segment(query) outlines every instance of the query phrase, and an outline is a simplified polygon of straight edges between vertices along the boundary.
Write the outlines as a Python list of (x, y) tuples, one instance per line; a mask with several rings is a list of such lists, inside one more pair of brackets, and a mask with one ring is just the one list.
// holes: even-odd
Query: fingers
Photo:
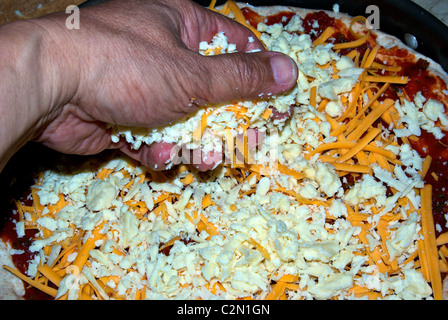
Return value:
[[(169, 143), (161, 142), (159, 143), (154, 143), (150, 146), (143, 146), (138, 150), (131, 149), (127, 147), (122, 148), (122, 151), (137, 160), (151, 169), (157, 171), (162, 171), (170, 168), (176, 165), (183, 164), (190, 165), (196, 169), (203, 172), (213, 170), (216, 166), (225, 162), (230, 163), (229, 155), (226, 152), (226, 147), (222, 144), (218, 144), (215, 149), (206, 151), (201, 147), (194, 149), (188, 149), (184, 146), (180, 147), (175, 144)], [(252, 151), (258, 146), (263, 143), (265, 136), (263, 132), (251, 128), (247, 130), (245, 134), (241, 134), (236, 137), (247, 150)], [(234, 151), (238, 161), (244, 161), (244, 157), (242, 151), (237, 149)]]
[(172, 143), (158, 142), (148, 146), (141, 146), (138, 150), (132, 149), (128, 146), (121, 148), (124, 153), (140, 162), (152, 170), (157, 171), (163, 171), (181, 163), (191, 165), (199, 171), (206, 171), (211, 170), (216, 167), (216, 165), (222, 162), (222, 152), (218, 150), (214, 151), (204, 152), (201, 149), (189, 150), (184, 147), (181, 148)]
[[(138, 150), (132, 149), (128, 144), (119, 149), (129, 156), (135, 159), (152, 170), (157, 171), (161, 171), (169, 169), (176, 165), (183, 164), (190, 165), (199, 171), (203, 172), (215, 169), (219, 164), (226, 163), (230, 163), (228, 152), (223, 144), (218, 144), (216, 149), (204, 151), (202, 147), (194, 149), (188, 149), (184, 146), (180, 147), (173, 143), (159, 142), (149, 146), (145, 145), (141, 146)], [(259, 131), (256, 129), (249, 128), (244, 134), (239, 134), (236, 137), (246, 149), (252, 152), (263, 143), (265, 136), (264, 132)], [(236, 158), (239, 162), (244, 161), (244, 156), (240, 149), (233, 150)]]
[(170, 143), (161, 142), (159, 143), (154, 143), (148, 147), (147, 145), (141, 146), (138, 150), (132, 149), (128, 144), (119, 149), (124, 153), (140, 162), (145, 166), (155, 171), (162, 171), (167, 169), (170, 165), (172, 157), (172, 151), (175, 145)]
[(171, 154), (174, 144), (162, 142), (160, 143), (155, 143), (149, 146), (146, 158), (146, 161), (151, 169), (158, 171), (165, 170), (171, 161)]
[(209, 103), (216, 103), (229, 102), (244, 99), (256, 99), (273, 96), (284, 92), (292, 88), (297, 83), (298, 69), (296, 64), (289, 56), (276, 52), (266, 52), (247, 53), (236, 53), (213, 56), (201, 57), (196, 63), (201, 64), (199, 69), (202, 74), (198, 74), (198, 79), (204, 79), (205, 74), (208, 82), (196, 83), (194, 90), (199, 101)]

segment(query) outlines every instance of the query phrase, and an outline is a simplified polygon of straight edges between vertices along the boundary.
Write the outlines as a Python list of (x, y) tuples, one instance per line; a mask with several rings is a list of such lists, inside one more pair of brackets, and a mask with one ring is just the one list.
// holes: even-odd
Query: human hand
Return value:
[[(259, 41), (249, 42), (249, 37), (256, 38), (248, 29), (221, 15), (210, 11), (192, 2), (171, 0), (163, 1), (124, 1), (116, 0), (81, 11), (80, 30), (68, 30), (65, 26), (66, 14), (51, 15), (34, 21), (45, 32), (45, 38), (50, 40), (45, 46), (47, 55), (44, 60), (52, 69), (46, 72), (50, 79), (50, 88), (45, 88), (45, 95), (48, 105), (36, 137), (37, 141), (63, 153), (92, 154), (110, 148), (118, 148), (149, 167), (163, 169), (170, 146), (165, 144), (143, 146), (138, 150), (133, 150), (123, 141), (112, 143), (107, 124), (154, 127), (167, 124), (195, 111), (200, 105), (243, 99), (257, 98), (263, 92), (277, 94), (289, 89), (296, 83), (297, 67), (290, 58), (280, 53), (266, 52)], [(236, 44), (238, 53), (205, 57), (198, 54), (199, 42), (210, 40), (218, 31), (224, 31), (230, 42)], [(255, 49), (261, 49), (256, 53), (244, 53)]]

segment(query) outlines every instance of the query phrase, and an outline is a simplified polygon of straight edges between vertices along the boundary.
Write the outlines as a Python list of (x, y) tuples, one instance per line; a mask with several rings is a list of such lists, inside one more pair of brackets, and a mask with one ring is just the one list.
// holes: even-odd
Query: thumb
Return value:
[(211, 103), (226, 102), (243, 99), (256, 99), (279, 94), (291, 89), (296, 84), (298, 75), (298, 68), (295, 62), (288, 56), (278, 52), (261, 51), (254, 53), (235, 53), (212, 56), (206, 56), (201, 59), (202, 65), (200, 69), (208, 73), (202, 78), (207, 80), (207, 84), (198, 89), (206, 89), (197, 96), (205, 99), (207, 103)]

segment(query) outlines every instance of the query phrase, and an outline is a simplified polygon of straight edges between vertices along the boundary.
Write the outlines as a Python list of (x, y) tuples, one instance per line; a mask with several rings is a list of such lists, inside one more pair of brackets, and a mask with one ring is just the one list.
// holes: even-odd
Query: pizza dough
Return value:
[[(14, 300), (21, 299), (25, 293), (23, 282), (9, 272), (2, 268), (0, 271), (1, 286), (0, 287), (0, 300)], [(6, 265), (14, 268), (13, 262), (11, 258), (11, 248), (9, 244), (4, 242), (0, 239), (0, 265)]]

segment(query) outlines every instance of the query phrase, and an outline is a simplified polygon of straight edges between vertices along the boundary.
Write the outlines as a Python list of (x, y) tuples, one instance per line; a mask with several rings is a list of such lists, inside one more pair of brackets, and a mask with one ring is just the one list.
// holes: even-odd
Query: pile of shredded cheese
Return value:
[[(327, 43), (334, 31), (330, 28), (314, 42), (303, 31), (300, 18), (295, 17), (285, 26), (259, 24), (255, 33), (268, 49), (285, 53), (295, 60), (299, 68), (298, 85), (284, 95), (257, 101), (244, 101), (222, 106), (210, 106), (169, 127), (153, 129), (116, 128), (114, 139), (122, 135), (137, 149), (141, 144), (165, 141), (186, 144), (193, 143), (195, 131), (213, 151), (216, 136), (226, 140), (232, 154), (241, 149), (234, 137), (251, 127), (266, 132), (264, 145), (251, 153), (243, 152), (246, 162), (221, 165), (207, 173), (201, 173), (183, 164), (165, 172), (155, 172), (119, 155), (99, 165), (88, 163), (76, 172), (49, 170), (43, 172), (32, 189), (33, 206), (26, 206), (17, 201), (18, 220), (15, 224), (19, 238), (28, 227), (40, 233), (29, 248), (36, 253), (26, 274), (7, 268), (26, 282), (58, 299), (422, 299), (442, 299), (441, 269), (448, 269), (444, 252), (438, 252), (436, 246), (448, 242), (447, 234), (435, 240), (431, 204), (431, 186), (423, 184), (432, 158), (423, 159), (410, 147), (409, 139), (417, 139), (421, 129), (435, 128), (435, 120), (446, 121), (442, 103), (419, 96), (418, 101), (378, 99), (391, 83), (405, 83), (408, 79), (392, 75), (384, 76), (380, 70), (397, 70), (374, 62), (378, 48), (372, 48), (361, 58), (355, 49), (367, 38), (363, 35), (355, 42), (335, 45)], [(209, 44), (200, 44), (203, 55), (228, 53), (236, 50), (220, 32)], [(234, 2), (230, 0), (221, 11), (246, 24)], [(290, 119), (279, 121), (270, 120), (273, 105), (280, 113), (285, 111), (294, 104)], [(354, 48), (348, 55), (340, 56), (339, 49)]]

